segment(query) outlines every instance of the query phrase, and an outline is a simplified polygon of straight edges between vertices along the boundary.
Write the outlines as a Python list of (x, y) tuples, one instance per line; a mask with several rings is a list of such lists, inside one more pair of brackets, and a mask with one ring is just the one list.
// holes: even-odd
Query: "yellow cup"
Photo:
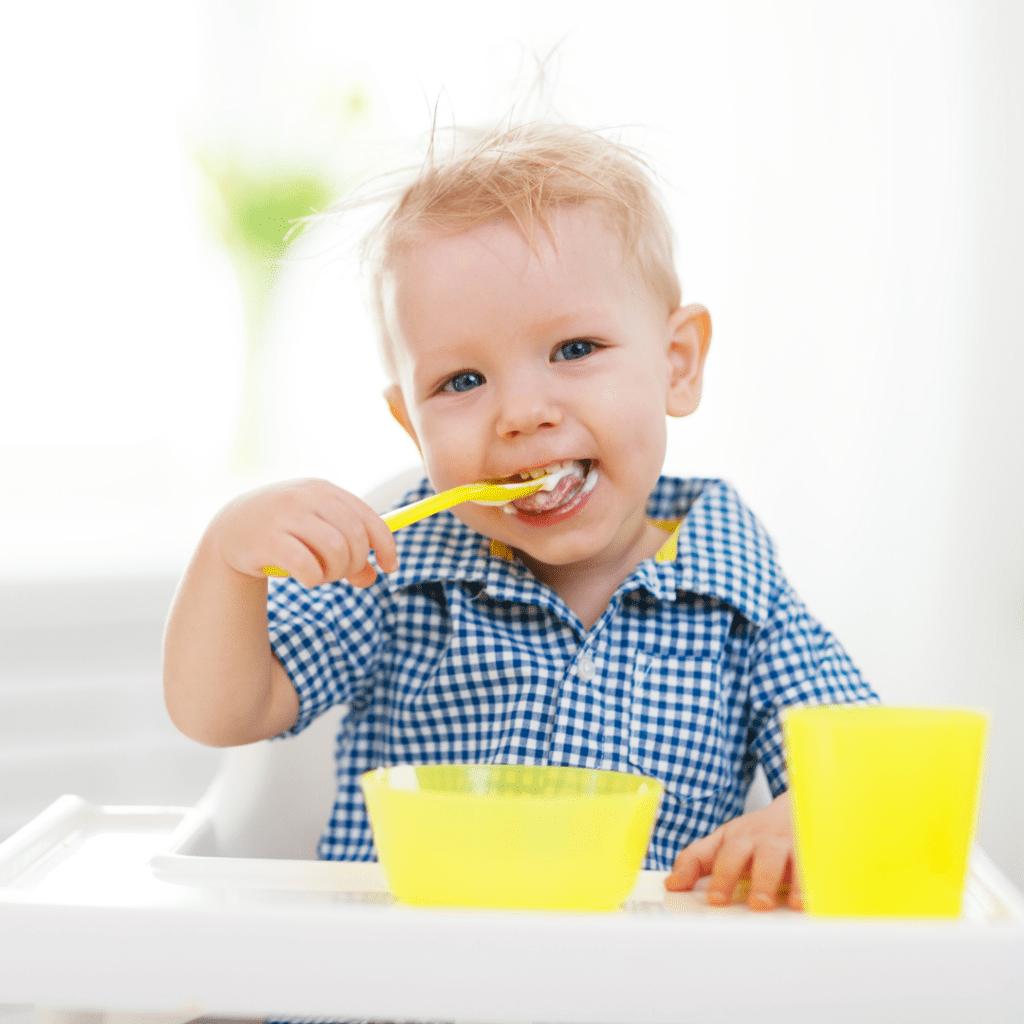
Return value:
[(380, 768), (363, 774), (361, 782), (382, 867), (394, 896), (404, 903), (421, 905), (579, 910), (614, 910), (633, 888), (649, 842), (663, 788), (656, 780), (620, 772), (568, 767), (511, 765), (435, 765)]
[(794, 709), (784, 713), (783, 720), (795, 829), (798, 868), (808, 914), (827, 916), (956, 917), (960, 914), (970, 846), (976, 821), (987, 721), (982, 713), (962, 710), (838, 705)]

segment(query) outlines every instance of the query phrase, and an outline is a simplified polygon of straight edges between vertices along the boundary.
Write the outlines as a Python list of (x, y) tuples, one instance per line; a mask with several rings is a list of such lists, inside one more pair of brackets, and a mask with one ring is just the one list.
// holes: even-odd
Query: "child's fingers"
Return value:
[(365, 588), (371, 585), (377, 578), (377, 573), (372, 563), (366, 562), (362, 568), (357, 572), (346, 577), (347, 581), (358, 588)]
[[(370, 586), (376, 578), (376, 571), (368, 560), (371, 548), (382, 541), (391, 554), (392, 568), (396, 567), (395, 548), (391, 533), (373, 510), (359, 499), (336, 488), (331, 494), (332, 500), (318, 507), (312, 521), (304, 527), (309, 535), (303, 537), (313, 547), (324, 566), (325, 576), (323, 583), (344, 578), (360, 587)], [(379, 529), (378, 525), (383, 528), (383, 538)]]
[[(286, 555), (279, 556), (274, 552), (273, 563), (287, 571), (306, 587), (316, 587), (360, 572), (368, 565), (369, 541), (367, 531), (357, 516), (350, 512), (334, 515), (333, 521), (328, 521), (316, 513), (310, 512), (294, 519), (282, 528), (282, 536), (275, 540), (275, 545), (294, 541)], [(303, 554), (303, 547), (313, 556), (315, 568)]]
[(275, 559), (273, 563), (288, 571), (305, 587), (314, 587), (343, 578), (363, 568), (369, 551), (369, 544), (365, 529), (355, 515), (337, 516), (330, 522), (312, 511), (297, 516), (290, 516), (279, 528), (282, 534), (299, 542), (313, 554), (319, 571), (313, 571), (303, 559), (301, 571), (297, 571), (285, 560)]
[(736, 887), (741, 877), (751, 861), (754, 845), (751, 840), (744, 838), (735, 838), (723, 844), (715, 860), (707, 895), (707, 902), (712, 905), (722, 906), (731, 904)]
[[(364, 502), (354, 496), (345, 494), (343, 499), (338, 502), (341, 506), (340, 514), (346, 517), (353, 515), (357, 518), (366, 537), (368, 548), (375, 552), (378, 565), (384, 572), (393, 572), (397, 567), (397, 551), (393, 533), (377, 512)], [(338, 491), (339, 498), (343, 492)]]
[(384, 572), (394, 572), (398, 567), (397, 550), (394, 535), (380, 515), (366, 505), (369, 516), (364, 518), (368, 531), (371, 545), (376, 555), (377, 563)]
[(307, 479), (273, 485), (240, 497), (223, 509), (216, 519), (216, 543), (224, 560), (238, 571), (262, 578), (264, 565), (276, 565), (308, 588), (350, 577), (359, 586), (369, 586), (377, 576), (368, 559), (372, 547), (378, 550), (381, 567), (390, 572), (398, 566), (393, 535), (381, 519), (366, 503), (325, 480)]
[(324, 582), (333, 582), (360, 572), (367, 564), (370, 548), (369, 536), (363, 523), (354, 512), (348, 511), (328, 522), (318, 516), (308, 527), (309, 532), (307, 542), (314, 548), (324, 567)]
[(664, 884), (667, 891), (690, 891), (698, 879), (711, 873), (713, 866), (724, 836), (723, 828), (720, 827), (707, 836), (689, 845), (677, 855), (671, 872), (666, 878)]
[[(283, 569), (307, 588), (319, 586), (324, 582), (324, 567), (314, 550), (299, 537), (293, 534), (285, 534), (278, 537), (270, 550), (269, 557), (257, 557), (254, 562), (273, 564)], [(251, 571), (253, 575), (262, 574), (262, 569), (254, 567)]]
[(748, 904), (752, 910), (771, 910), (776, 906), (779, 892), (785, 878), (790, 858), (790, 849), (787, 843), (780, 842), (766, 842), (758, 845), (754, 852), (750, 875), (750, 890)]
[(789, 891), (787, 902), (789, 908), (798, 911), (804, 911), (804, 899), (798, 873), (791, 858), (789, 872)]

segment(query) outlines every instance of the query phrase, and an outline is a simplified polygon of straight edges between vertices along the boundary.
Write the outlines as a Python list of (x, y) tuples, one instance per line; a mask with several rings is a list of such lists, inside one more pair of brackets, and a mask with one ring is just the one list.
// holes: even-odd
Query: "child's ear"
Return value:
[(669, 335), (667, 352), (669, 375), (666, 412), (671, 416), (678, 417), (689, 415), (697, 409), (701, 397), (703, 368), (711, 338), (711, 322), (709, 312), (702, 305), (693, 304), (678, 308), (670, 315), (667, 326)]
[(384, 396), (393, 417), (404, 429), (416, 445), (420, 449), (418, 438), (410, 420), (399, 384), (393, 384), (384, 390)]

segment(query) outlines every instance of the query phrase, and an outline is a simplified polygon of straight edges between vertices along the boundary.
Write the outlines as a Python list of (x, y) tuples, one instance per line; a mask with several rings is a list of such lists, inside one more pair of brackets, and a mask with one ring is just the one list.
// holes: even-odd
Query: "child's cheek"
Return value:
[(423, 446), (424, 461), (428, 475), (435, 490), (440, 491), (461, 484), (468, 483), (480, 478), (482, 472), (479, 460), (475, 455), (471, 437), (461, 437), (456, 433), (440, 437), (429, 437)]

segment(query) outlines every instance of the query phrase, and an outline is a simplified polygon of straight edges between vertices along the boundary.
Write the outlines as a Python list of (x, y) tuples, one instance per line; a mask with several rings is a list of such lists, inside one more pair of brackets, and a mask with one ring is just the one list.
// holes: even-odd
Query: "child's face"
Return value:
[(504, 478), (566, 460), (580, 462), (580, 473), (545, 500), (556, 507), (531, 513), (529, 499), (514, 514), (466, 502), (452, 511), (470, 527), (525, 554), (532, 561), (555, 566), (608, 560), (625, 555), (646, 531), (645, 502), (661, 471), (666, 445), (666, 413), (680, 417), (694, 411), (700, 398), (701, 372), (710, 329), (706, 311), (694, 306), (668, 312), (624, 265), (618, 239), (593, 208), (559, 209), (551, 219), (560, 250), (557, 255), (546, 233), (539, 232), (539, 260), (515, 225), (495, 220), (458, 235), (425, 234), (402, 255), (390, 279), (386, 307), (395, 344), (398, 381), (387, 393), (389, 405), (420, 448), (428, 475), (437, 491), (485, 478)]

